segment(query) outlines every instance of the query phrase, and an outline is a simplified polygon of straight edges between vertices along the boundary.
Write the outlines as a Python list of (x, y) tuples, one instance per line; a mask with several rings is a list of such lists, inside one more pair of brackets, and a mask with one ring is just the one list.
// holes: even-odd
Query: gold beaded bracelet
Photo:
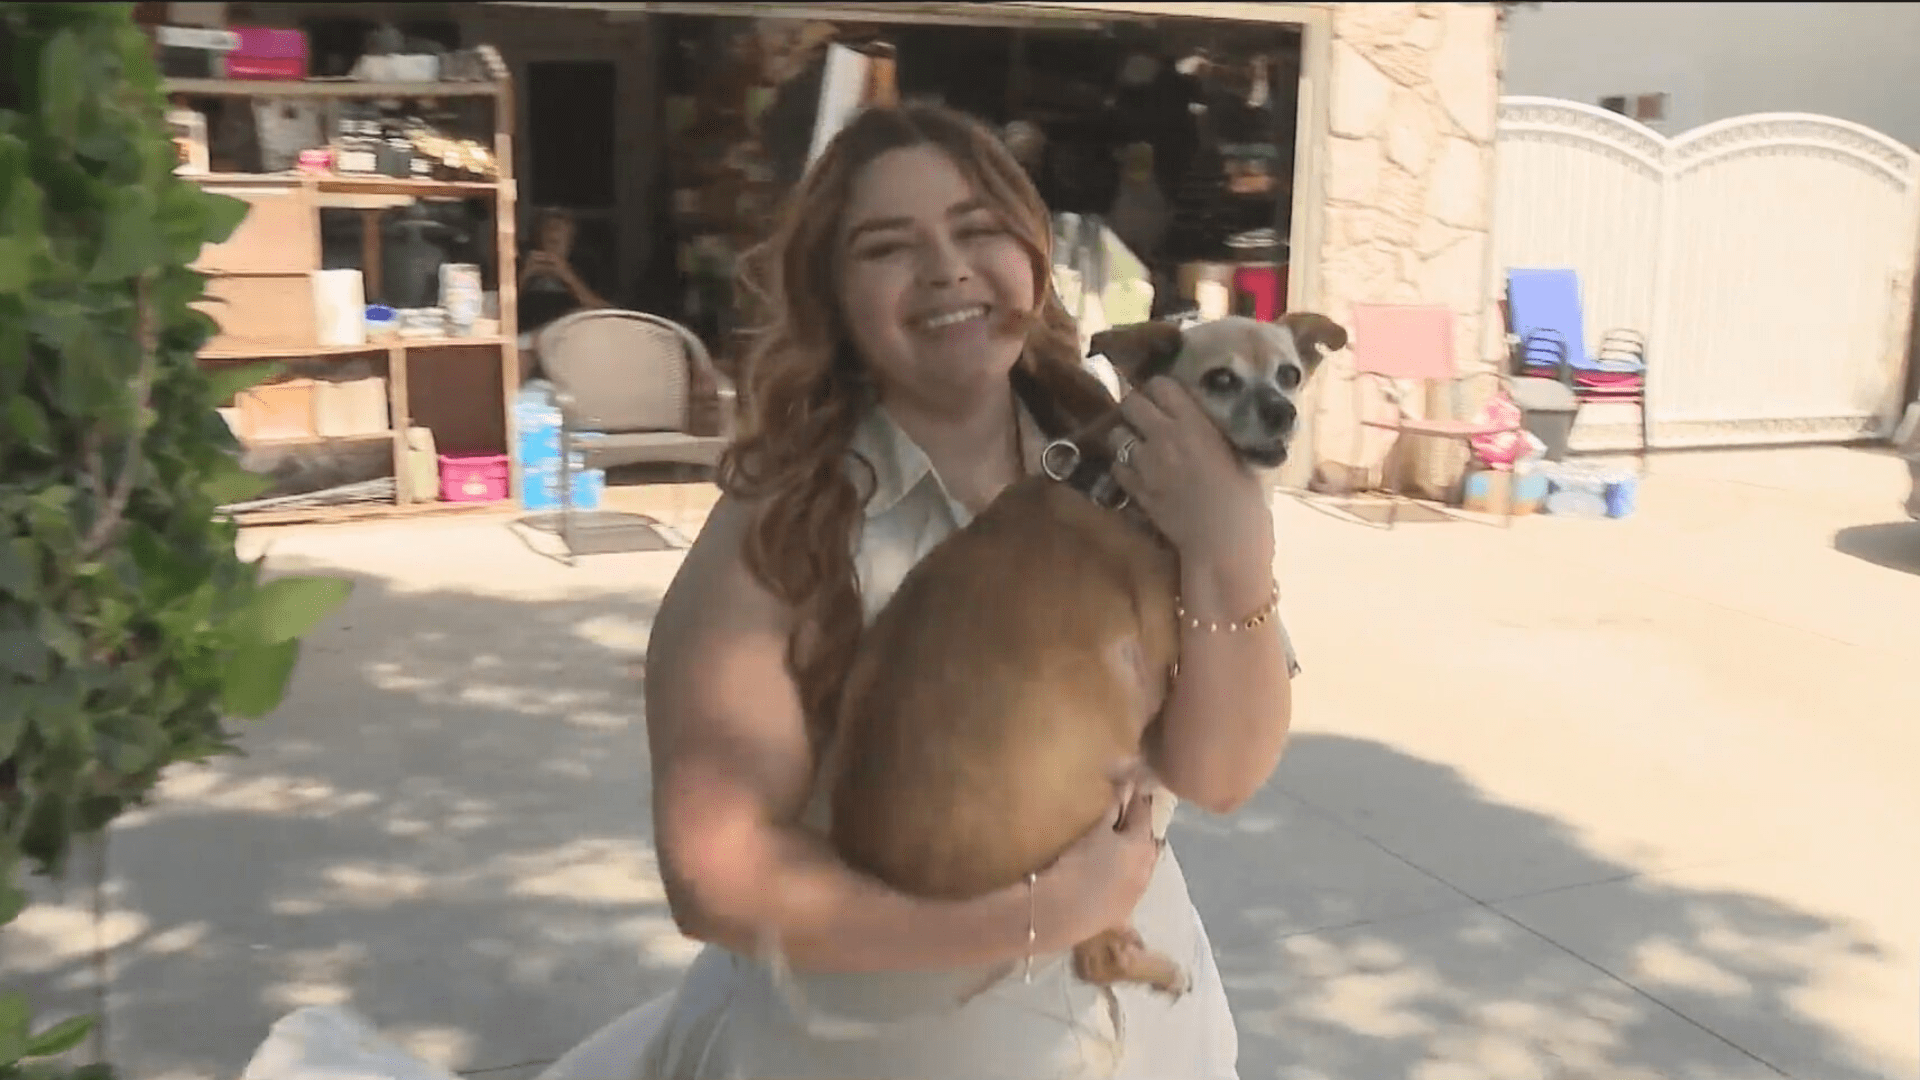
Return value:
[(1241, 620), (1225, 623), (1205, 621), (1191, 616), (1185, 608), (1183, 599), (1176, 598), (1176, 616), (1186, 628), (1216, 633), (1225, 630), (1229, 633), (1255, 629), (1267, 623), (1276, 614), (1280, 599), (1280, 590), (1276, 579), (1273, 583), (1269, 598), (1255, 611)]

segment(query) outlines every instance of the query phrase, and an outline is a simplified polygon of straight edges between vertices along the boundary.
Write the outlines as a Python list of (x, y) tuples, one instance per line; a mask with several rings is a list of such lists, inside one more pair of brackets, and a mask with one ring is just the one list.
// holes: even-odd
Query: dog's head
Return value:
[(1284, 462), (1298, 418), (1297, 397), (1307, 377), (1321, 362), (1323, 351), (1346, 347), (1348, 331), (1322, 314), (1290, 313), (1273, 324), (1235, 316), (1182, 329), (1165, 321), (1133, 324), (1102, 331), (1091, 339), (1090, 354), (1104, 355), (1128, 383), (1135, 387), (1164, 374), (1187, 388), (1245, 461), (1268, 469)]

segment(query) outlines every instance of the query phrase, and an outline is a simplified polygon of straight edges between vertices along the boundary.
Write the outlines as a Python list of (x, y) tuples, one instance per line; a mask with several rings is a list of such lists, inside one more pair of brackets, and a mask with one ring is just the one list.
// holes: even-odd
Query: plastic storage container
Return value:
[(509, 458), (505, 455), (439, 455), (441, 499), (450, 502), (480, 502), (505, 500), (509, 493)]
[(1522, 426), (1546, 447), (1544, 456), (1547, 461), (1559, 462), (1565, 459), (1579, 404), (1572, 391), (1555, 379), (1535, 377), (1519, 377), (1512, 380), (1512, 395), (1522, 414)]
[(1617, 519), (1631, 516), (1636, 511), (1639, 480), (1638, 476), (1625, 470), (1613, 470), (1606, 475), (1605, 501), (1607, 517)]
[(1549, 491), (1546, 500), (1546, 509), (1551, 514), (1559, 516), (1598, 518), (1607, 516), (1608, 508), (1607, 496), (1608, 482), (1607, 474), (1588, 465), (1558, 463), (1543, 467), (1541, 471), (1547, 479)]
[(308, 71), (308, 44), (306, 34), (302, 30), (264, 27), (233, 27), (239, 46), (226, 55), (225, 72), (227, 78), (239, 80), (298, 80), (306, 78)]

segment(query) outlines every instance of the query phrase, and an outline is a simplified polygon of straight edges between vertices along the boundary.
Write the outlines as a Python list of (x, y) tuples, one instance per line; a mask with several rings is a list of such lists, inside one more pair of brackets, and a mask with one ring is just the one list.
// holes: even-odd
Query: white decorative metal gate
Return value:
[[(1920, 240), (1920, 155), (1886, 136), (1844, 120), (1803, 114), (1758, 114), (1711, 123), (1671, 139), (1619, 115), (1579, 103), (1548, 98), (1508, 97), (1500, 105), (1494, 239), (1497, 267), (1572, 267), (1581, 275), (1590, 348), (1609, 327), (1640, 329), (1649, 338), (1649, 393), (1656, 445), (1673, 446), (1832, 440), (1884, 435), (1898, 418)], [(1628, 425), (1604, 424), (1581, 442), (1615, 444)]]

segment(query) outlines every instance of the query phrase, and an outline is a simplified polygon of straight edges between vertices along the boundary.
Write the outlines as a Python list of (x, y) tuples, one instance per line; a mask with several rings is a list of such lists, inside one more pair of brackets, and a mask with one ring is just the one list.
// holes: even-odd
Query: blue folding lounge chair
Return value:
[(1638, 408), (1641, 422), (1640, 456), (1644, 459), (1650, 444), (1650, 422), (1646, 404), (1647, 344), (1643, 333), (1628, 329), (1611, 329), (1603, 334), (1598, 350), (1588, 353), (1578, 274), (1574, 269), (1510, 269), (1507, 282), (1507, 311), (1516, 375), (1554, 378), (1572, 391), (1579, 406), (1591, 403), (1632, 404)]

